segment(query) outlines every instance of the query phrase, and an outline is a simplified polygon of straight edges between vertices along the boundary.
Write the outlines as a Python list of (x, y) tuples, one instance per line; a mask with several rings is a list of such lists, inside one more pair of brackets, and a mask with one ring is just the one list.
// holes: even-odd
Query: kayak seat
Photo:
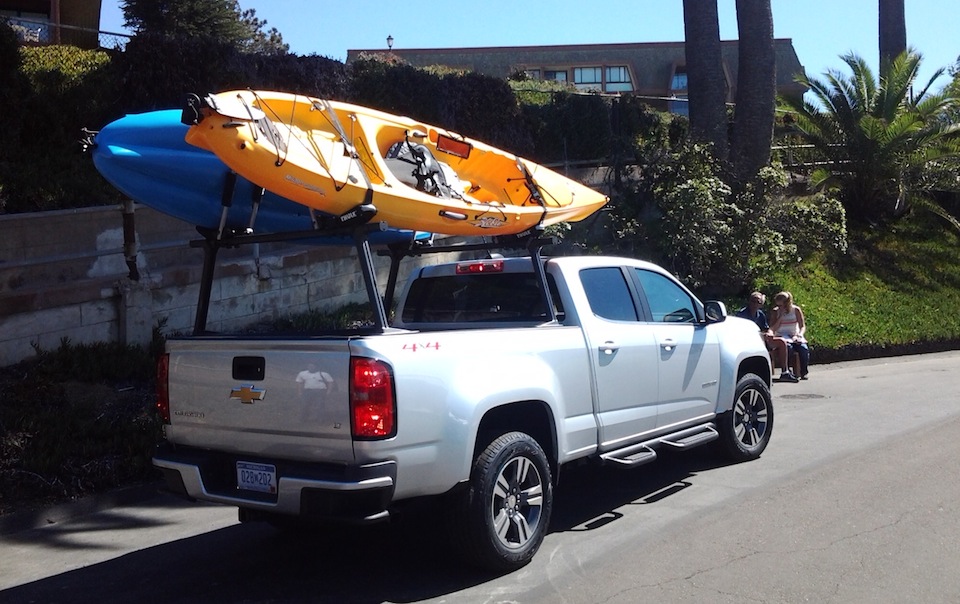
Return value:
[(421, 191), (445, 198), (462, 198), (463, 185), (451, 167), (437, 160), (427, 146), (404, 140), (393, 143), (385, 155), (385, 161), (389, 169), (400, 181)]

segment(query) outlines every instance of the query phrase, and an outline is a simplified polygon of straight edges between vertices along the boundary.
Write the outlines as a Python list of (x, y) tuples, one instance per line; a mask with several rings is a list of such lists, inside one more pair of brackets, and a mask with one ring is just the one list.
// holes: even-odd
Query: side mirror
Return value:
[(720, 301), (713, 300), (705, 302), (704, 306), (707, 323), (715, 323), (724, 321), (727, 316), (727, 311), (724, 303)]

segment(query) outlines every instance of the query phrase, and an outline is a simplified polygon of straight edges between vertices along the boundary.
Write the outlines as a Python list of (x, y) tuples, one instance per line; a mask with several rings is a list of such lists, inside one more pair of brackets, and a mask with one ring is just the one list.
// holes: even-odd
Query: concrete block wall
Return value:
[[(76, 344), (109, 341), (144, 344), (150, 340), (154, 326), (160, 325), (164, 333), (192, 333), (198, 297), (203, 255), (200, 249), (189, 247), (189, 241), (200, 238), (192, 226), (140, 205), (135, 210), (136, 237), (139, 250), (135, 260), (140, 279), (133, 280), (123, 252), (122, 211), (117, 207), (101, 207), (52, 212), (0, 216), (0, 366), (9, 365), (34, 355), (36, 345), (43, 349), (55, 349), (64, 337)], [(220, 251), (207, 325), (211, 331), (235, 331), (259, 322), (312, 309), (330, 310), (350, 302), (366, 302), (366, 291), (353, 247), (314, 247), (292, 244), (262, 244)], [(401, 280), (417, 266), (458, 259), (457, 253), (407, 259), (401, 273)], [(380, 286), (386, 283), (389, 266), (387, 259), (375, 258)]]

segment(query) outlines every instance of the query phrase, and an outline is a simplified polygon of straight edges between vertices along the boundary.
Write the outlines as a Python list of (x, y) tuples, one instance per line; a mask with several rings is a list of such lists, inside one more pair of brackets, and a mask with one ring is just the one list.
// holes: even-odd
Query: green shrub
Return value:
[(556, 93), (552, 96), (549, 103), (523, 106), (523, 113), (535, 143), (534, 158), (538, 161), (546, 163), (579, 160), (594, 160), (606, 158), (609, 154), (609, 147), (611, 142), (610, 105), (606, 98), (593, 94)]
[(123, 52), (117, 56), (114, 73), (115, 82), (123, 92), (123, 111), (129, 113), (181, 107), (188, 93), (202, 94), (235, 88), (247, 88), (252, 69), (251, 64), (234, 44), (203, 37), (175, 37), (162, 35), (140, 34), (131, 39)]
[(459, 133), (521, 155), (527, 155), (533, 150), (533, 141), (523, 125), (519, 105), (513, 91), (505, 81), (480, 74), (467, 72), (442, 75), (441, 82), (443, 93), (439, 100), (439, 112), (444, 126)]
[(68, 338), (64, 338), (57, 349), (48, 352), (37, 347), (33, 370), (37, 375), (57, 379), (115, 383), (126, 380), (145, 381), (152, 379), (155, 371), (156, 353), (157, 344), (148, 350), (138, 346), (123, 345), (116, 343), (100, 343), (73, 345)]
[(4, 83), (3, 90), (0, 95), (8, 94), (10, 92), (8, 86), (10, 81), (17, 77), (19, 73), (22, 61), (19, 49), (19, 43), (17, 35), (5, 20), (0, 20), (0, 77)]
[(85, 50), (73, 46), (53, 45), (38, 47), (22, 47), (20, 52), (22, 57), (22, 71), (28, 78), (35, 92), (39, 94), (55, 95), (64, 93), (83, 84), (84, 79), (90, 77), (91, 73), (101, 69), (111, 61), (107, 52), (96, 50)]
[(413, 67), (390, 55), (364, 55), (350, 65), (350, 101), (391, 113), (408, 116), (429, 124), (449, 129), (463, 135), (525, 155), (532, 150), (533, 144), (523, 125), (517, 100), (508, 84), (500, 79), (478, 74), (447, 69)]
[(110, 55), (104, 52), (85, 50), (69, 46), (20, 47), (20, 81), (14, 80), (17, 96), (4, 102), (16, 108), (13, 112), (5, 111), (7, 143), (0, 152), (0, 181), (7, 212), (34, 211), (86, 206), (113, 202), (119, 199), (117, 192), (100, 178), (89, 159), (81, 154), (78, 142), (83, 127), (98, 128), (112, 111), (115, 88), (109, 84)]
[(553, 80), (539, 80), (529, 79), (521, 72), (508, 79), (508, 84), (514, 93), (519, 104), (523, 106), (542, 106), (550, 104), (554, 96), (559, 93), (568, 94), (577, 90), (569, 83)]
[(800, 259), (820, 250), (832, 250), (844, 253), (847, 248), (847, 237), (845, 211), (840, 201), (823, 193), (817, 193), (810, 196), (783, 198), (771, 205), (767, 224), (771, 229), (784, 234), (784, 238), (795, 245)]
[(347, 100), (349, 93), (349, 80), (346, 66), (341, 62), (316, 55), (302, 56), (290, 54), (248, 54), (244, 56), (252, 71), (244, 82), (238, 83), (238, 87), (265, 90), (273, 90), (310, 95), (339, 100)]
[(702, 285), (712, 266), (717, 263), (733, 233), (733, 222), (743, 214), (731, 201), (731, 191), (723, 181), (715, 177), (689, 179), (680, 183), (657, 188), (662, 212), (659, 231), (665, 252), (676, 272), (695, 285)]
[(368, 303), (351, 303), (331, 311), (311, 311), (299, 314), (279, 318), (265, 328), (272, 332), (306, 334), (321, 333), (339, 330), (353, 329), (359, 327), (373, 325), (374, 321), (372, 309)]
[(358, 104), (367, 106), (391, 113), (403, 115), (435, 125), (446, 126), (440, 108), (440, 99), (443, 93), (441, 78), (427, 70), (411, 66), (401, 61), (376, 55), (372, 56), (363, 55), (350, 65), (350, 85), (349, 100)]

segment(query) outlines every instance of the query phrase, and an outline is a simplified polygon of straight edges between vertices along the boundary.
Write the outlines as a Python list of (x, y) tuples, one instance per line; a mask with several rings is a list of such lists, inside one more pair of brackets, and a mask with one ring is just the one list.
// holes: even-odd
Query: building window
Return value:
[(688, 86), (688, 79), (685, 67), (676, 67), (672, 79), (670, 88), (672, 92), (675, 91), (687, 90)]
[(606, 79), (605, 92), (632, 92), (633, 88), (628, 67), (624, 66), (608, 66), (606, 69)]
[(602, 73), (603, 71), (601, 67), (581, 67), (579, 68), (574, 68), (574, 84), (579, 89), (601, 89), (602, 85)]
[(567, 70), (545, 70), (543, 78), (545, 80), (550, 80), (563, 82), (567, 82)]
[(537, 80), (541, 79), (541, 71), (538, 69), (527, 69), (523, 71), (528, 80)]
[(668, 112), (680, 115), (689, 116), (689, 103), (685, 94), (683, 95), (674, 95), (675, 100), (668, 101)]
[(672, 97), (680, 100), (668, 102), (668, 111), (676, 114), (689, 116), (689, 108), (687, 98), (688, 78), (685, 66), (676, 66), (671, 80), (670, 91)]

